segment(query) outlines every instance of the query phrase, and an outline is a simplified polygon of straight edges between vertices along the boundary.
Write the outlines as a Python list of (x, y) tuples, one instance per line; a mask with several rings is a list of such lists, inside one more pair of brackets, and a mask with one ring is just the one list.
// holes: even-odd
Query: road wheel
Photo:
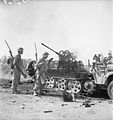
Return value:
[(45, 87), (51, 89), (54, 87), (54, 81), (55, 81), (53, 77), (48, 78), (46, 79), (46, 83)]
[(90, 81), (88, 80), (84, 82), (82, 88), (84, 92), (90, 92), (94, 90), (94, 85), (93, 81)]
[(111, 84), (109, 84), (107, 89), (108, 95), (113, 101), (113, 81), (111, 82), (109, 83)]
[(57, 86), (57, 87), (59, 91), (64, 91), (66, 88), (66, 82), (65, 78), (62, 78), (58, 81)]
[(81, 83), (78, 81), (69, 81), (68, 85), (68, 89), (73, 93), (77, 93), (81, 91)]

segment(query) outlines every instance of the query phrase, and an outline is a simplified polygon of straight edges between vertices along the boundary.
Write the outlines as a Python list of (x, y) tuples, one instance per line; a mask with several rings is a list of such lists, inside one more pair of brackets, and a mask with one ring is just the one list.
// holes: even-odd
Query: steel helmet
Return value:
[(20, 47), (16, 50), (18, 51), (22, 51), (25, 50), (21, 47)]

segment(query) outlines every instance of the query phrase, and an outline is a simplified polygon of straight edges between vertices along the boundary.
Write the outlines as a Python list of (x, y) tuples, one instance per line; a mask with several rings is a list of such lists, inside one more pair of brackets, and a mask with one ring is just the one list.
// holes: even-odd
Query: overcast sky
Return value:
[(27, 4), (21, 5), (0, 5), (0, 58), (4, 55), (9, 55), (7, 46), (5, 44), (4, 40), (7, 40), (12, 50), (14, 55), (17, 53), (17, 48), (21, 46), (24, 48), (24, 54), (21, 56), (24, 58), (30, 58), (35, 59), (34, 54), (35, 53), (34, 46), (34, 42), (38, 43), (37, 44), (38, 52), (38, 57), (41, 57), (41, 54), (46, 51), (50, 53), (50, 57), (54, 57), (54, 59), (58, 59), (57, 55), (52, 52), (41, 45), (41, 43), (45, 43), (46, 44), (58, 52), (63, 49), (64, 50), (68, 49), (71, 51), (77, 52), (78, 54), (78, 59), (84, 60), (82, 61), (87, 64), (87, 60), (92, 58), (95, 53), (103, 53), (106, 57), (109, 50), (113, 50), (113, 41), (112, 43), (113, 37), (113, 24), (112, 20), (113, 16), (113, 2), (111, 1), (103, 0), (105, 1), (99, 1), (45, 1), (41, 1), (31, 2)]

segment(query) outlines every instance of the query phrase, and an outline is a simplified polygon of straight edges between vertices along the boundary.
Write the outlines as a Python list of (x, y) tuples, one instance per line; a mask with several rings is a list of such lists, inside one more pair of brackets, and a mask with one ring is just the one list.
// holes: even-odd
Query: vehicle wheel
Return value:
[(81, 83), (78, 81), (69, 81), (68, 85), (68, 89), (73, 93), (77, 93), (81, 91)]
[(107, 89), (108, 95), (113, 101), (113, 81), (111, 82), (109, 83), (111, 84), (109, 84)]
[(54, 81), (55, 81), (53, 77), (48, 78), (46, 79), (46, 83), (45, 87), (50, 89), (54, 87)]
[(94, 83), (91, 81), (88, 80), (84, 82), (82, 88), (84, 92), (90, 92), (94, 90)]
[(64, 91), (66, 88), (66, 84), (65, 86), (66, 82), (65, 78), (61, 78), (58, 82), (57, 85), (57, 89), (60, 91)]

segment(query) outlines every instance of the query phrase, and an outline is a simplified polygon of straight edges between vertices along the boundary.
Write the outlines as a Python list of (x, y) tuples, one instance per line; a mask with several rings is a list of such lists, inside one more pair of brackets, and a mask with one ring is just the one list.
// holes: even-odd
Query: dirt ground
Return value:
[[(87, 97), (83, 98), (77, 98), (75, 102), (64, 102), (62, 96), (58, 96), (58, 94), (54, 94), (52, 93), (45, 96), (39, 96), (41, 97), (35, 96), (33, 96), (32, 91), (33, 83), (23, 82), (19, 85), (19, 89), (21, 92), (21, 94), (11, 94), (11, 82), (10, 80), (5, 78), (1, 78), (0, 81), (0, 120), (45, 120), (63, 120), (61, 119), (70, 120), (113, 120), (113, 101), (109, 99), (104, 97), (96, 98)], [(89, 105), (91, 106), (85, 106), (84, 103), (89, 100)]]

